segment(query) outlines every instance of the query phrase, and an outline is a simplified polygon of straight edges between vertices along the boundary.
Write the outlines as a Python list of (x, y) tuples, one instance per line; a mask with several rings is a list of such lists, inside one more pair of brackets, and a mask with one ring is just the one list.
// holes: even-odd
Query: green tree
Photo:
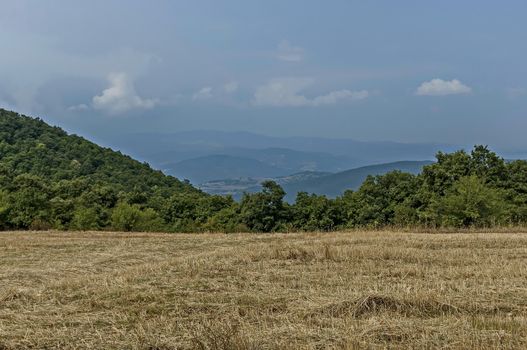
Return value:
[(324, 196), (318, 196), (314, 194), (310, 195), (304, 191), (297, 194), (295, 203), (292, 209), (292, 223), (295, 228), (307, 231), (327, 231), (334, 230), (340, 226), (343, 222), (343, 215), (335, 200), (331, 200)]
[(111, 217), (111, 224), (113, 229), (119, 231), (133, 231), (137, 227), (140, 220), (141, 212), (139, 205), (131, 205), (127, 203), (121, 202), (113, 209)]
[(250, 230), (258, 232), (271, 232), (277, 230), (288, 216), (288, 209), (283, 200), (285, 193), (283, 189), (274, 181), (264, 181), (262, 184), (262, 192), (251, 194), (244, 194), (242, 199), (240, 212), (241, 220)]
[(484, 182), (493, 186), (501, 186), (507, 178), (507, 170), (505, 161), (495, 153), (489, 150), (487, 146), (478, 145), (474, 147), (471, 153), (471, 169), (470, 174), (478, 177), (484, 180)]
[(436, 201), (430, 206), (429, 211), (437, 218), (437, 222), (444, 226), (463, 227), (476, 226), (474, 227), (491, 226), (506, 223), (508, 218), (508, 206), (504, 199), (503, 192), (485, 184), (484, 180), (476, 176), (471, 176), (463, 177), (454, 183), (445, 196)]
[(342, 199), (346, 209), (347, 225), (353, 227), (359, 227), (363, 226), (374, 227), (380, 227), (395, 224), (395, 220), (396, 208), (401, 205), (411, 196), (416, 193), (417, 181), (414, 175), (398, 171), (394, 171), (383, 175), (373, 176), (368, 176), (359, 189), (355, 192), (350, 191), (344, 194)]
[(68, 228), (74, 216), (74, 200), (70, 199), (63, 199), (59, 197), (55, 197), (50, 200), (51, 222), (55, 229), (64, 229)]
[(0, 190), (0, 228), (1, 230), (8, 229), (10, 226), (10, 207), (9, 194), (4, 190)]
[(244, 224), (240, 220), (240, 215), (238, 205), (234, 204), (233, 205), (222, 209), (217, 212), (210, 217), (207, 221), (203, 227), (205, 231), (214, 232), (222, 232), (226, 233), (241, 232), (248, 232), (249, 228)]
[(471, 168), (472, 160), (469, 154), (462, 150), (448, 154), (439, 151), (436, 156), (437, 161), (433, 164), (424, 167), (420, 176), (426, 189), (441, 196), (445, 194), (448, 189), (458, 180), (462, 177), (471, 175)]
[(51, 215), (49, 199), (49, 189), (42, 179), (33, 175), (24, 174), (16, 177), (13, 184), (13, 191), (9, 197), (10, 205), (10, 221), (15, 228), (21, 228), (26, 229), (30, 227), (34, 221), (42, 224), (50, 222)]
[[(71, 223), (70, 228), (78, 230), (97, 230), (101, 228), (99, 225), (99, 214), (96, 208), (92, 207), (82, 207), (82, 206), (75, 209), (74, 216)], [(122, 222), (118, 223), (122, 225)]]
[(516, 224), (527, 223), (527, 161), (522, 160), (518, 160), (508, 163), (506, 166), (507, 177), (502, 186), (505, 193), (505, 199), (511, 206), (511, 221)]
[(197, 220), (197, 211), (199, 198), (195, 195), (187, 193), (173, 194), (164, 204), (162, 210), (162, 216), (169, 226), (171, 231), (178, 232), (193, 232), (199, 230)]
[(131, 205), (127, 203), (121, 202), (114, 209), (111, 216), (112, 228), (119, 231), (162, 231), (166, 228), (162, 219), (153, 209), (149, 208), (142, 209), (139, 205), (135, 204)]

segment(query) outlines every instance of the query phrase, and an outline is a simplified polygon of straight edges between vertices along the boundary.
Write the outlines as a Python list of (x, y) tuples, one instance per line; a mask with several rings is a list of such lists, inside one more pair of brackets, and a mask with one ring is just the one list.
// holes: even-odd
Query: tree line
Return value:
[(357, 191), (349, 190), (333, 200), (324, 196), (300, 192), (292, 205), (284, 201), (285, 191), (273, 181), (264, 181), (259, 193), (246, 193), (239, 203), (227, 196), (208, 195), (193, 187), (189, 183), (175, 179), (117, 152), (100, 147), (75, 135), (68, 135), (59, 128), (52, 127), (39, 120), (0, 110), (0, 229), (116, 230), (121, 231), (221, 232), (329, 231), (356, 228), (408, 227), (489, 227), (527, 224), (527, 162), (520, 160), (507, 162), (484, 146), (475, 146), (471, 152), (438, 153), (436, 162), (427, 166), (417, 175), (395, 171), (380, 176), (369, 176)]

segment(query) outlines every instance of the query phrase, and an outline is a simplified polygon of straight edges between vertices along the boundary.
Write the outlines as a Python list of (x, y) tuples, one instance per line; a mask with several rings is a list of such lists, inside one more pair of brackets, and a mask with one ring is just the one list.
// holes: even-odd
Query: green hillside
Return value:
[(3, 175), (14, 176), (25, 174), (29, 174), (41, 177), (50, 181), (73, 180), (84, 180), (92, 184), (99, 183), (113, 186), (117, 190), (129, 191), (134, 190), (146, 191), (156, 188), (172, 191), (197, 191), (193, 187), (174, 178), (154, 170), (147, 164), (141, 163), (125, 155), (97, 145), (81, 137), (74, 135), (69, 135), (60, 128), (47, 125), (42, 120), (20, 115), (16, 113), (0, 109), (0, 164)]
[[(304, 173), (282, 178), (282, 184), (287, 191), (302, 184), (293, 204), (283, 200), (287, 194), (278, 182), (264, 180), (258, 193), (244, 193), (239, 203), (228, 196), (209, 195), (191, 186), (120, 153), (99, 146), (75, 135), (69, 135), (59, 128), (50, 126), (40, 120), (0, 109), (0, 229), (116, 230), (122, 231), (213, 232), (251, 231), (256, 232), (317, 230), (325, 231), (352, 228), (395, 226), (448, 227), (485, 227), (509, 225), (524, 225), (527, 221), (527, 161), (507, 162), (484, 146), (475, 146), (471, 152), (437, 153), (436, 162), (400, 162), (360, 168), (336, 174)], [(336, 195), (334, 199), (308, 191)]]
[[(161, 222), (175, 222), (174, 218), (167, 214), (161, 214), (162, 210), (167, 211), (171, 198), (186, 196), (205, 200), (209, 197), (189, 184), (155, 170), (146, 163), (142, 163), (111, 149), (101, 147), (77, 135), (69, 135), (60, 128), (50, 126), (41, 120), (0, 109), (0, 228), (77, 228), (81, 229), (120, 228), (138, 228), (142, 225), (157, 225)], [(112, 225), (112, 215), (116, 207), (129, 211), (122, 214), (133, 223), (118, 227), (116, 215)], [(156, 208), (160, 213), (154, 213), (146, 208)]]

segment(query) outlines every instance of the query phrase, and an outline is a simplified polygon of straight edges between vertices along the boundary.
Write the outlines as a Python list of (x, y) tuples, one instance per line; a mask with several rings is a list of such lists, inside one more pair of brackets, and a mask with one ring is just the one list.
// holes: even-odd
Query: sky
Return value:
[(374, 141), (433, 142), (456, 144), (487, 144), (498, 149), (527, 150), (527, 23), (525, 19), (527, 4), (524, 0), (365, 1), (341, 0), (186, 0), (166, 1), (106, 0), (78, 1), (0, 0), (0, 106), (34, 116), (95, 140), (136, 132), (174, 132), (200, 129), (256, 132), (276, 136), (316, 136)]

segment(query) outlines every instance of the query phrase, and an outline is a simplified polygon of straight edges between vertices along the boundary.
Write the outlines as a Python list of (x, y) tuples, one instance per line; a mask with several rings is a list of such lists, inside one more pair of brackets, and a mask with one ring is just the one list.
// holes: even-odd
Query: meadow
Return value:
[(0, 349), (363, 349), (419, 349), (430, 348), (453, 349), (527, 349), (527, 233), (457, 233), (361, 232), (344, 233), (254, 234), (183, 234), (80, 232), (0, 232)]

